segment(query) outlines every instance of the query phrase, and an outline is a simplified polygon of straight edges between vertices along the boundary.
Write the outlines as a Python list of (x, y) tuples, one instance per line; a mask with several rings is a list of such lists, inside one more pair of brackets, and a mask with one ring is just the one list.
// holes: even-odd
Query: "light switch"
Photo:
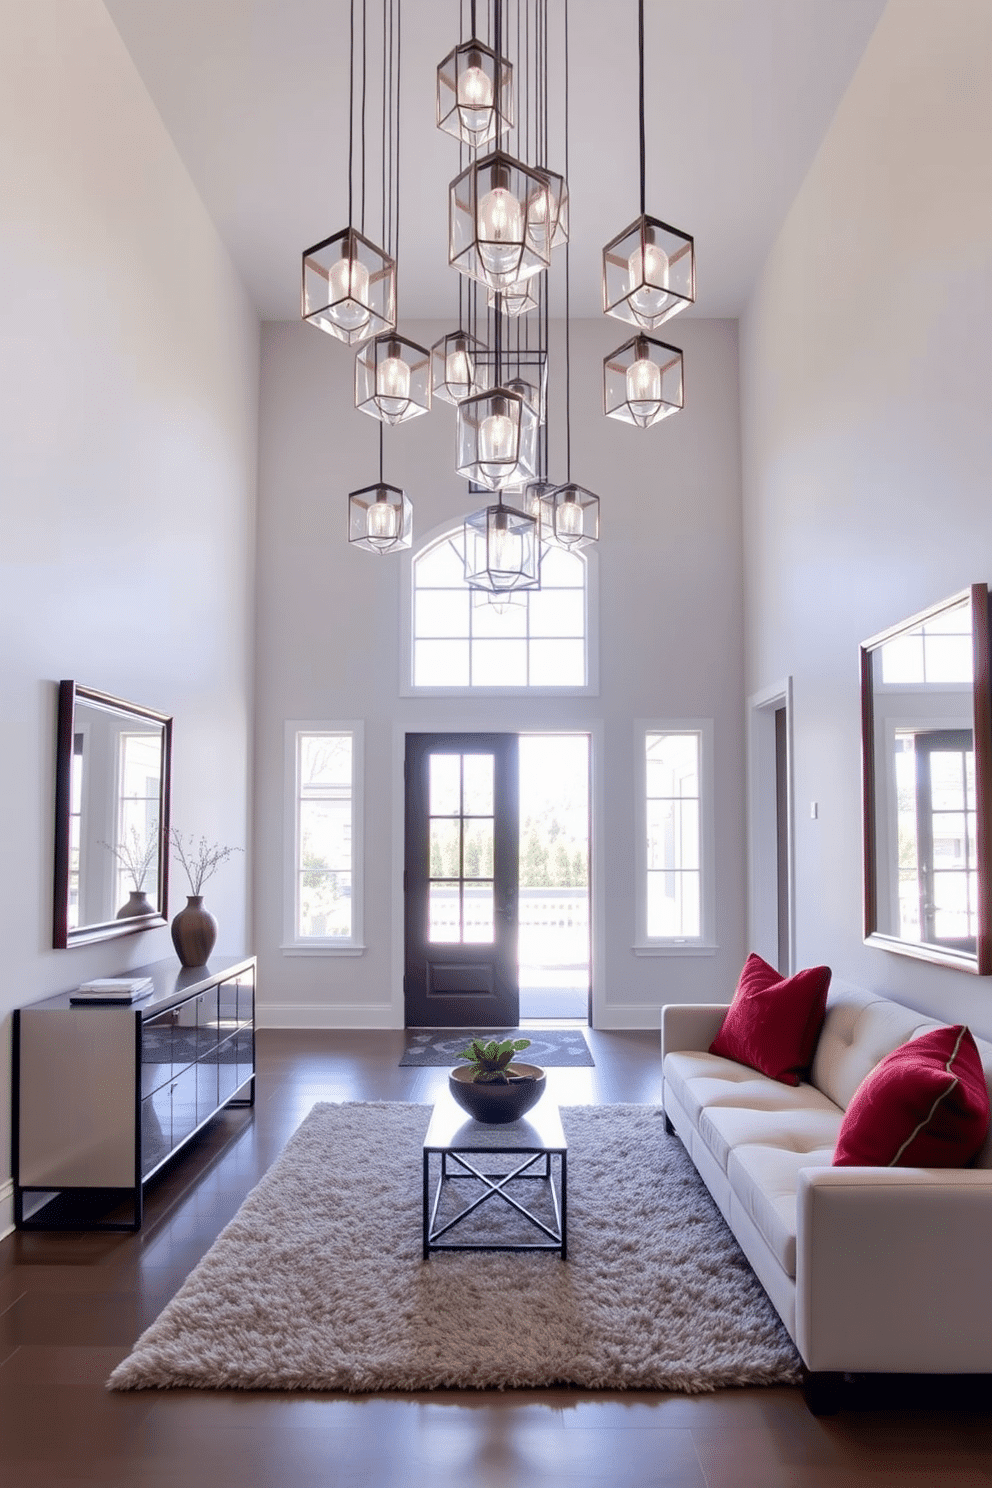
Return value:
[(818, 817), (818, 804), (815, 800), (810, 803), (810, 815), (811, 819), (816, 820)]

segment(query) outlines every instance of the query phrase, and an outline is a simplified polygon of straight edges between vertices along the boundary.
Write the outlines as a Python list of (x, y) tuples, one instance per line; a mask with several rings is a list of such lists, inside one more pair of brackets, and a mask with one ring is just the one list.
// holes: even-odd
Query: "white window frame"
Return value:
[[(678, 956), (713, 955), (717, 948), (715, 931), (714, 734), (713, 719), (637, 720), (635, 726), (635, 773), (638, 795), (635, 901), (635, 926), (634, 953), (643, 956)], [(700, 932), (699, 937), (650, 937), (647, 932), (647, 885), (648, 881), (646, 744), (648, 734), (694, 734), (699, 738), (700, 770), (699, 786), (700, 836)]]
[[(280, 948), (284, 955), (319, 956), (356, 956), (364, 953), (364, 725), (362, 721), (352, 720), (338, 722), (291, 720), (285, 722), (284, 861), (284, 938)], [(351, 802), (352, 806), (351, 840), (352, 924), (350, 937), (300, 937), (298, 933), (299, 792), (298, 764), (300, 735), (350, 735), (352, 742)]]
[[(399, 694), (403, 697), (484, 697), (488, 696), (539, 697), (595, 696), (599, 695), (599, 632), (598, 555), (596, 543), (583, 548), (579, 555), (584, 563), (585, 581), (584, 640), (585, 644), (586, 680), (585, 685), (556, 687), (544, 686), (485, 686), (417, 687), (414, 682), (414, 610), (415, 604), (414, 563), (426, 550), (444, 538), (454, 538), (463, 531), (463, 522), (452, 524), (449, 518), (426, 534), (415, 550), (407, 550), (401, 554), (401, 613)], [(480, 494), (478, 501), (484, 505), (484, 499)]]

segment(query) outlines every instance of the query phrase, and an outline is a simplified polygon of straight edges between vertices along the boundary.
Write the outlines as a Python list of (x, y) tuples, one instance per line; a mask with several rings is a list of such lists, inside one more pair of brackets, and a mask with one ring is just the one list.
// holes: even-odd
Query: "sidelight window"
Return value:
[(713, 946), (713, 863), (711, 816), (712, 786), (712, 724), (708, 719), (689, 723), (638, 725), (639, 770), (643, 786), (644, 817), (640, 840), (640, 860), (637, 949), (705, 949)]
[(362, 921), (360, 839), (361, 724), (287, 725), (287, 788), (292, 825), (287, 904), (287, 932), (285, 950), (356, 951), (362, 950)]

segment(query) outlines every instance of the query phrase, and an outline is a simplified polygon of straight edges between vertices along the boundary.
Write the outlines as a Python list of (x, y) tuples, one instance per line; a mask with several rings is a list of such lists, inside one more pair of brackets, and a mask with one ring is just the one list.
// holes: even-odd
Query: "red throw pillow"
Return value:
[(908, 1041), (883, 1058), (863, 1080), (851, 1100), (842, 1123), (833, 1160), (835, 1165), (963, 1167), (975, 1158), (986, 1140), (990, 1119), (989, 1093), (980, 1057), (970, 1030), (961, 1025), (939, 1028)]
[(831, 971), (827, 966), (804, 969), (787, 978), (753, 952), (744, 965), (732, 1003), (709, 1051), (754, 1068), (778, 1081), (795, 1087), (812, 1061), (824, 1016)]

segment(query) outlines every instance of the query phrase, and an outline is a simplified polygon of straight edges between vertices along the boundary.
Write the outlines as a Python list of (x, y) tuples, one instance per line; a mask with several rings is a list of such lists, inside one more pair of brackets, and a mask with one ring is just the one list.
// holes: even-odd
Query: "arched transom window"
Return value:
[(548, 547), (541, 561), (541, 589), (517, 593), (506, 603), (492, 604), (486, 594), (468, 587), (464, 578), (464, 538), (461, 526), (435, 540), (413, 559), (412, 681), (414, 689), (559, 689), (582, 690), (589, 688), (587, 560), (581, 553)]

